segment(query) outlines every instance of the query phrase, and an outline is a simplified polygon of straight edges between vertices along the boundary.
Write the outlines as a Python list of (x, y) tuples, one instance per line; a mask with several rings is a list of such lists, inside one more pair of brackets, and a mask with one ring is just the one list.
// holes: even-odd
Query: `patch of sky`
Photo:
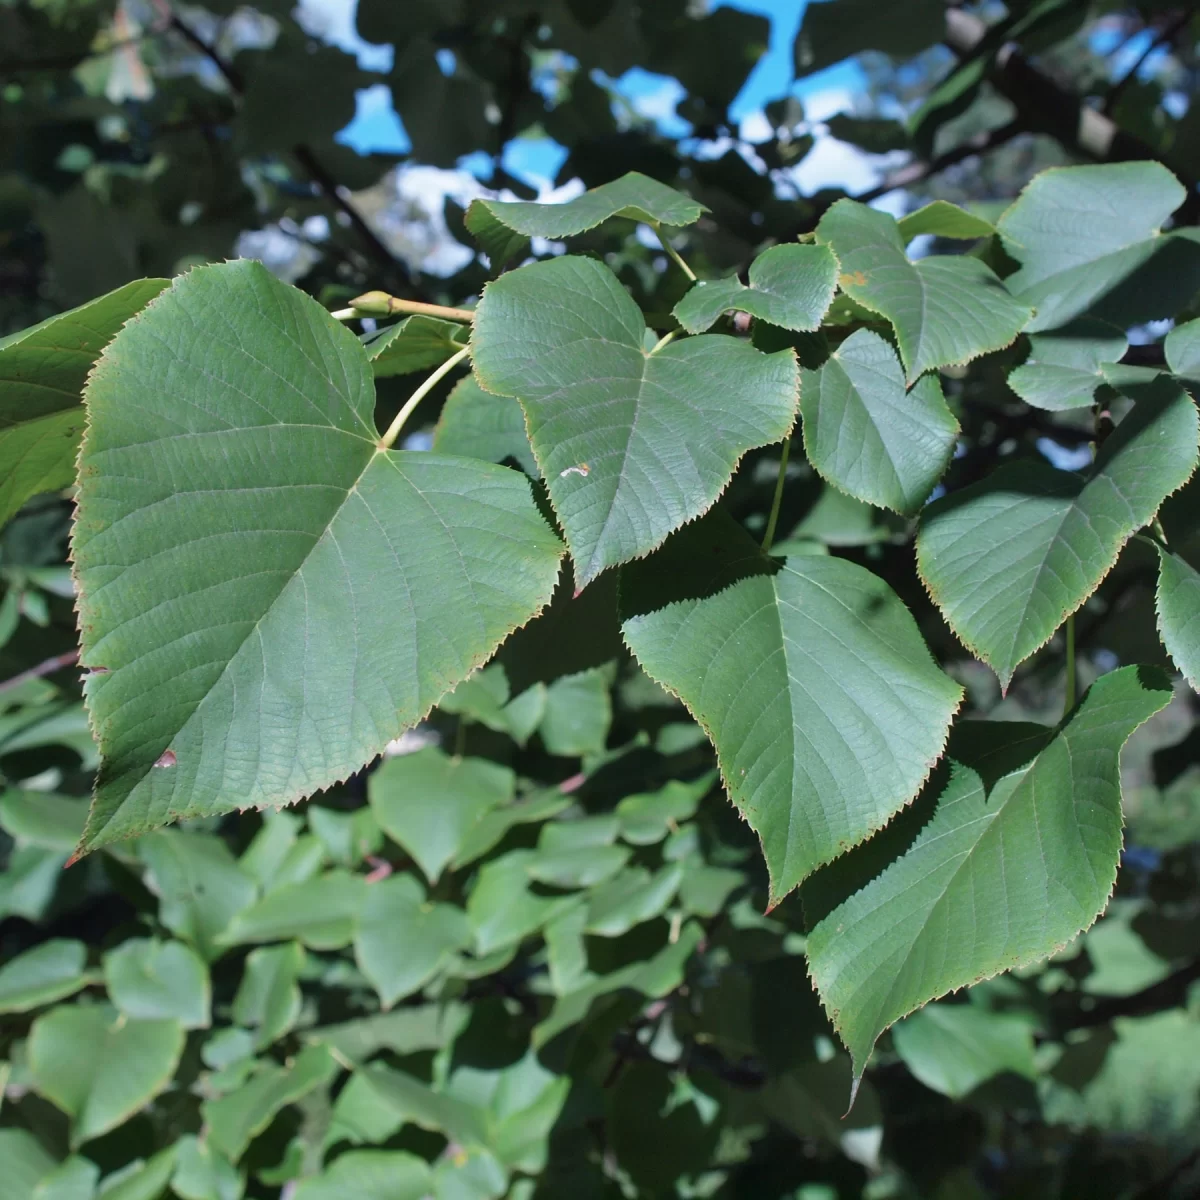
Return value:
[(1092, 463), (1092, 449), (1087, 444), (1075, 447), (1067, 447), (1048, 437), (1037, 438), (1036, 446), (1040, 453), (1056, 468), (1069, 471), (1081, 471)]

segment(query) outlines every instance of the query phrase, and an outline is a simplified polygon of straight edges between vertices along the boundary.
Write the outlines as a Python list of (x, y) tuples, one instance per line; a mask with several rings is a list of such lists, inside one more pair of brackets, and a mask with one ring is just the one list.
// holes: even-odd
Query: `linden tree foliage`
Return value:
[[(852, 110), (809, 121), (799, 93), (774, 96), (751, 123), (730, 115), (779, 28), (759, 14), (674, 0), (358, 0), (353, 44), (306, 5), (0, 2), (0, 202), (5, 260), (0, 285), (0, 1193), (15, 1200), (646, 1197), (1189, 1196), (1197, 1185), (1200, 1037), (1188, 991), (1200, 974), (1200, 781), (1196, 756), (1200, 677), (1200, 197), (1194, 172), (1197, 19), (1188, 7), (1051, 0), (999, 10), (827, 0), (806, 7), (791, 56), (799, 79), (846, 61), (869, 82)], [(808, 154), (855, 144), (880, 177), (855, 195), (809, 185)], [(387, 153), (358, 153), (352, 118), (383, 99), (405, 134)], [(468, 165), (478, 177), (421, 208), (413, 183)], [(561, 198), (532, 185), (520, 156), (553, 146)], [(644, 77), (668, 80), (674, 121), (637, 99)], [(1116, 27), (1126, 51), (1099, 54)]]

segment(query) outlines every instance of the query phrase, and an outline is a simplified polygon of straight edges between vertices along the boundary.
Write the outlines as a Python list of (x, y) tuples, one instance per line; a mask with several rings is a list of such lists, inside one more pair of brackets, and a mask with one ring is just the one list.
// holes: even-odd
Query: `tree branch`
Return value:
[[(1027, 60), (1016, 43), (1010, 42), (998, 49), (988, 74), (989, 81), (1016, 107), (1020, 124), (1028, 131), (1049, 134), (1072, 152), (1095, 161), (1161, 160), (1182, 179), (1194, 195), (1197, 181), (1188, 169), (1163, 157), (1146, 142), (1120, 128), (1112, 119), (1064, 89)], [(962, 9), (951, 8), (946, 11), (945, 44), (960, 57), (969, 57), (986, 37), (990, 27), (983, 19)]]
[(1194, 15), (1195, 3), (1184, 6), (1174, 19), (1170, 21), (1150, 43), (1125, 74), (1113, 84), (1104, 100), (1102, 111), (1106, 116), (1111, 116), (1120, 98), (1124, 92), (1137, 77), (1142, 68), (1154, 52), (1172, 41)]
[(54, 656), (6, 680), (0, 682), (0, 693), (16, 689), (25, 683), (57, 672), (70, 666), (77, 662), (80, 654), (77, 648), (59, 655)]
[[(298, 144), (290, 151), (298, 164), (321, 194), (344, 215), (377, 262), (387, 273), (386, 283), (393, 284), (399, 276), (411, 285), (409, 273), (369, 225), (307, 144)], [(164, 11), (169, 14), (170, 27), (201, 53), (210, 60), (225, 80), (234, 96), (240, 99), (245, 93), (245, 80), (235, 66), (226, 60), (162, 0)]]

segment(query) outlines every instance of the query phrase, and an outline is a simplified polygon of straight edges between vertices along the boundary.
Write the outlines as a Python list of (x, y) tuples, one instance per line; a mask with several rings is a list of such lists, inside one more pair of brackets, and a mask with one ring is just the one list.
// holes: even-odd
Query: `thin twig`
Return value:
[(1173, 20), (1167, 23), (1157, 37), (1153, 38), (1150, 43), (1125, 74), (1112, 85), (1102, 105), (1102, 112), (1107, 116), (1111, 116), (1120, 98), (1135, 79), (1152, 54), (1165, 45), (1173, 41), (1175, 37), (1191, 18), (1195, 9), (1195, 4), (1185, 6)]
[[(404, 270), (400, 263), (346, 196), (335, 180), (319, 161), (311, 147), (305, 144), (297, 144), (292, 149), (292, 154), (312, 182), (331, 204), (341, 211), (380, 264), (391, 274)], [(210, 45), (171, 9), (165, 0), (158, 0), (158, 7), (169, 17), (170, 27), (213, 63), (228, 85), (232, 93), (239, 99), (245, 95), (245, 80), (235, 66), (224, 59), (214, 46)]]
[(49, 675), (73, 665), (78, 661), (80, 653), (79, 649), (75, 649), (52, 657), (6, 680), (0, 682), (0, 693), (15, 689), (29, 681)]

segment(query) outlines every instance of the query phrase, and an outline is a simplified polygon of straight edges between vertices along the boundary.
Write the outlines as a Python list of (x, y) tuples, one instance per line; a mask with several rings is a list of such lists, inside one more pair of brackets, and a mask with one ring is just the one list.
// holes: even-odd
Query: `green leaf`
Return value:
[(386, 1150), (362, 1150), (345, 1152), (321, 1173), (303, 1180), (293, 1194), (295, 1200), (344, 1200), (351, 1195), (358, 1200), (422, 1200), (430, 1194), (432, 1180), (430, 1168), (426, 1161), (407, 1152)]
[(0, 872), (0, 916), (17, 915), (35, 922), (40, 921), (51, 903), (61, 880), (61, 872), (66, 860), (65, 854), (47, 850), (35, 846), (15, 847), (9, 855), (4, 870)]
[(901, 5), (880, 6), (869, 0), (837, 0), (833, 2), (811, 3), (806, 7), (795, 45), (795, 63), (798, 76), (812, 74), (862, 51), (874, 50), (899, 58), (910, 57), (941, 39), (944, 31), (944, 5), (935, 0), (911, 0)]
[(716, 778), (715, 772), (710, 772), (691, 782), (672, 780), (655, 793), (641, 793), (627, 796), (618, 803), (615, 812), (620, 824), (620, 837), (634, 845), (651, 845), (663, 840), (671, 830), (694, 817), (700, 801), (711, 790)]
[(830, 135), (838, 140), (854, 145), (870, 154), (884, 154), (894, 151), (911, 149), (911, 139), (907, 129), (899, 121), (875, 117), (854, 117), (840, 112), (824, 121)]
[[(589, 230), (612, 217), (618, 216), (645, 223), (684, 226), (694, 223), (708, 209), (688, 197), (638, 172), (629, 172), (620, 178), (584, 193), (569, 202), (552, 204), (517, 201), (509, 202), (480, 199), (473, 201), (467, 213), (468, 229), (477, 234), (482, 227), (480, 213), (485, 212), (506, 228), (524, 237), (564, 238)], [(504, 264), (493, 262), (495, 268)]]
[(898, 223), (901, 238), (906, 243), (919, 236), (926, 235), (949, 239), (972, 240), (992, 236), (996, 231), (992, 223), (945, 200), (935, 200), (900, 219)]
[[(1094, 1127), (1120, 1134), (1193, 1142), (1200, 1107), (1200, 1028), (1188, 1010), (1179, 1007), (1139, 1019), (1119, 1018), (1111, 1025), (1116, 1038), (1107, 1030), (1096, 1031), (1096, 1043), (1069, 1045), (1050, 1078), (1042, 1080), (1043, 1111), (1048, 1122)], [(1079, 1054), (1081, 1062), (1072, 1062), (1072, 1050)]]
[(457, 869), (481, 857), (496, 845), (513, 827), (549, 819), (570, 805), (570, 798), (553, 787), (531, 795), (521, 800), (490, 811), (466, 832), (461, 847), (451, 865)]
[(532, 478), (540, 477), (526, 431), (524, 415), (517, 400), (512, 397), (496, 396), (483, 391), (471, 375), (459, 381), (448, 396), (434, 431), (432, 448), (436, 453), (474, 458), (497, 463), (513, 460)]
[(547, 690), (544, 715), (538, 729), (543, 745), (550, 754), (569, 757), (600, 753), (604, 749), (612, 719), (609, 673), (601, 667), (562, 677), (550, 684)]
[(467, 904), (467, 911), (474, 937), (476, 954), (485, 955), (522, 940), (579, 902), (574, 896), (552, 898), (534, 893), (530, 887), (533, 878), (530, 869), (537, 856), (534, 851), (520, 850), (510, 852), (485, 864), (480, 870)]
[(311, 299), (274, 279), (256, 262), (242, 260), (189, 272), (111, 343), (88, 383), (89, 426), (80, 460), (79, 510), (73, 533), (84, 663), (109, 670), (91, 675), (85, 693), (103, 757), (83, 851), (177, 819), (290, 802), (357, 770), (487, 658), (510, 631), (538, 612), (553, 592), (561, 549), (519, 474), (472, 460), (380, 449), (372, 420), (374, 397), (368, 359), (359, 341)]
[(1006, 689), (1017, 665), (1046, 643), (1066, 617), (1082, 605), (1109, 571), (1129, 537), (1152, 519), (1162, 501), (1191, 477), (1197, 458), (1197, 413), (1189, 395), (1165, 376), (1154, 382), (1103, 445), (1090, 472), (1084, 477), (1031, 460), (1004, 465), (984, 480), (935, 502), (925, 510), (917, 543), (918, 569), (933, 599), (962, 643), (995, 670)]
[(150, 1102), (168, 1085), (179, 1063), (185, 1039), (183, 1027), (175, 1020), (129, 1020), (107, 1005), (59, 1007), (34, 1021), (28, 1045), (29, 1068), (36, 1090), (72, 1118), (72, 1147), (112, 1130)]
[(222, 1097), (205, 1101), (200, 1108), (208, 1131), (208, 1142), (235, 1164), (256, 1136), (266, 1129), (280, 1109), (301, 1099), (314, 1089), (331, 1080), (340, 1068), (325, 1045), (312, 1045), (301, 1051), (289, 1067), (282, 1067), (272, 1062), (264, 1063), (257, 1074), (236, 1090)]
[(801, 406), (805, 451), (814, 468), (830, 483), (860, 500), (904, 514), (915, 513), (927, 499), (948, 466), (960, 428), (946, 404), (936, 375), (922, 377), (907, 391), (903, 371), (892, 347), (875, 333), (861, 328), (846, 339), (819, 370), (801, 372)]
[(413, 315), (399, 322), (363, 336), (362, 340), (376, 378), (404, 375), (437, 367), (462, 349), (469, 342), (469, 326), (423, 315)]
[(1011, 297), (1005, 286), (981, 260), (966, 256), (931, 256), (912, 263), (905, 254), (905, 243), (894, 217), (850, 200), (840, 200), (825, 213), (815, 233), (819, 242), (830, 245), (840, 262), (839, 284), (845, 294), (862, 306), (885, 317), (893, 326), (909, 383), (930, 369), (961, 364), (1010, 344), (1028, 321), (1031, 310)]
[(892, 1038), (896, 1051), (916, 1078), (928, 1088), (958, 1100), (987, 1080), (1006, 1070), (1031, 1079), (1035, 1077), (1033, 1033), (1029, 1021), (1018, 1015), (993, 1012), (971, 1004), (931, 1003), (898, 1023), (893, 1029)]
[(1197, 387), (1200, 383), (1200, 318), (1178, 325), (1167, 334), (1164, 345), (1166, 360), (1170, 370), (1189, 386), (1195, 395)]
[(369, 803), (384, 831), (413, 857), (431, 883), (437, 880), (447, 865), (460, 853), (467, 833), (489, 812), (512, 801), (516, 786), (513, 771), (484, 759), (451, 756), (432, 746), (407, 754), (389, 758), (368, 780)]
[(298, 941), (283, 945), (262, 947), (254, 950), (247, 956), (244, 972), (233, 1002), (232, 1016), (237, 1025), (256, 1031), (255, 1045), (261, 1049), (271, 1045), (294, 1027), (299, 1017), (302, 1000), (298, 982), (307, 957), (303, 946)]
[(209, 834), (190, 831), (164, 830), (142, 838), (137, 845), (138, 856), (148, 867), (144, 883), (159, 899), (159, 919), (166, 928), (195, 947), (208, 962), (218, 958), (225, 950), (217, 941), (234, 916), (252, 903), (257, 895), (254, 881), (240, 869), (224, 842)]
[(1013, 391), (1031, 405), (1054, 412), (1094, 404), (1096, 390), (1105, 380), (1102, 370), (1103, 364), (1118, 363), (1129, 347), (1124, 332), (1111, 324), (1091, 318), (1081, 318), (1054, 331), (1029, 336), (1030, 353), (1024, 364), (1009, 373), (1008, 382)]
[(764, 356), (744, 340), (714, 335), (679, 340), (649, 352), (645, 347), (646, 326), (639, 308), (607, 267), (591, 259), (565, 257), (521, 267), (489, 285), (480, 303), (473, 336), (476, 376), (487, 390), (518, 398), (523, 408), (532, 447), (572, 553), (577, 590), (584, 587), (609, 566), (649, 553), (673, 530), (709, 509), (727, 484), (741, 456), (751, 448), (783, 439), (793, 425), (799, 384), (792, 350)]
[(1171, 700), (1170, 682), (1162, 672), (1129, 666), (1098, 679), (1067, 723), (1056, 732), (1014, 723), (968, 723), (962, 745), (951, 744), (949, 770), (939, 770), (914, 808), (860, 852), (861, 871), (850, 856), (813, 880), (804, 896), (811, 927), (806, 948), (811, 976), (860, 1076), (876, 1039), (892, 1022), (947, 992), (1054, 954), (1090, 925), (1106, 904), (1115, 880), (1121, 845), (1119, 751), (1130, 733)]
[(5, 1177), (0, 1186), (0, 1196), (5, 1200), (34, 1200), (38, 1184), (56, 1165), (55, 1159), (50, 1156), (33, 1134), (22, 1128), (0, 1128), (0, 1161), (5, 1165)]
[(308, 1040), (322, 1042), (338, 1055), (355, 1063), (363, 1063), (381, 1050), (388, 1050), (401, 1057), (427, 1050), (441, 1050), (453, 1042), (467, 1022), (471, 1011), (467, 1006), (449, 1002), (434, 1004), (402, 1007), (381, 1013), (307, 1031), (305, 1036)]
[(184, 1200), (241, 1200), (245, 1190), (245, 1181), (226, 1157), (207, 1142), (186, 1134), (176, 1145), (176, 1166), (171, 1181), (172, 1191)]
[(181, 942), (149, 939), (128, 939), (104, 957), (105, 984), (112, 1003), (129, 1018), (142, 1020), (175, 1019), (185, 1029), (207, 1028), (210, 1023), (211, 990), (208, 971), (204, 961), (192, 950)]
[(451, 1141), (465, 1145), (482, 1145), (486, 1143), (485, 1115), (480, 1107), (440, 1092), (406, 1073), (375, 1064), (356, 1072), (351, 1082), (361, 1081), (382, 1116), (386, 1114), (398, 1125), (410, 1121), (423, 1129), (444, 1134)]
[(86, 802), (80, 799), (43, 792), (13, 788), (0, 794), (0, 826), (12, 837), (20, 843), (68, 853), (77, 844), (86, 820)]
[(104, 296), (0, 340), (0, 526), (7, 522), (31, 495), (67, 487), (72, 483), (80, 433), (84, 425), (84, 412), (78, 401), (88, 375), (101, 351), (123, 324), (169, 285), (166, 279), (146, 279), (132, 282)]
[(296, 939), (315, 950), (332, 950), (348, 945), (352, 940), (368, 887), (364, 877), (336, 869), (314, 879), (281, 885), (235, 916), (219, 940), (225, 946)]
[(1200, 691), (1200, 574), (1181, 557), (1159, 546), (1160, 568), (1156, 597), (1156, 609), (1160, 636), (1170, 656), (1194, 690)]
[(34, 1200), (92, 1200), (100, 1173), (99, 1167), (89, 1160), (78, 1156), (71, 1156), (42, 1178), (34, 1194)]
[(833, 557), (797, 556), (781, 564), (763, 555), (749, 537), (722, 513), (682, 531), (654, 560), (625, 569), (620, 585), (624, 636), (646, 672), (681, 698), (714, 742), (728, 795), (761, 838), (770, 877), (770, 904), (775, 905), (807, 875), (881, 827), (915, 795), (941, 751), (962, 690), (937, 669), (909, 612), (885, 583), (860, 566)]
[(530, 248), (529, 238), (512, 230), (494, 215), (486, 203), (480, 200), (472, 200), (464, 216), (464, 225), (488, 258), (492, 273), (498, 273), (514, 259), (527, 257)]
[(0, 967), (0, 1013), (25, 1012), (70, 996), (87, 984), (85, 969), (87, 952), (83, 942), (61, 939), (50, 939), (20, 954)]
[(786, 244), (772, 247), (755, 259), (748, 272), (749, 286), (742, 285), (736, 277), (695, 283), (675, 307), (673, 315), (690, 334), (707, 331), (724, 313), (740, 310), (772, 325), (797, 332), (817, 330), (832, 301), (837, 285), (838, 263), (832, 252), (826, 246)]
[(640, 924), (662, 914), (676, 895), (684, 876), (684, 866), (679, 863), (669, 863), (654, 874), (641, 867), (629, 867), (591, 891), (588, 902), (585, 932), (604, 937), (619, 937)]
[(383, 833), (370, 809), (358, 809), (352, 812), (341, 812), (315, 804), (309, 807), (307, 814), (309, 827), (320, 842), (327, 858), (338, 865), (350, 867), (358, 866), (369, 856), (376, 854), (383, 845)]
[(96, 1200), (160, 1200), (170, 1180), (176, 1165), (177, 1147), (173, 1145), (146, 1160), (137, 1159), (103, 1179)]
[(356, 961), (379, 995), (383, 1008), (388, 1009), (398, 1000), (415, 992), (431, 979), (454, 952), (466, 948), (472, 939), (466, 914), (454, 905), (428, 902), (420, 884), (411, 875), (394, 875), (370, 886), (354, 941)]
[(1185, 190), (1165, 166), (1149, 161), (1053, 168), (1037, 175), (997, 223), (1005, 250), (1023, 266), (1005, 281), (1013, 295), (1037, 310), (1028, 327), (1031, 332), (1053, 329), (1087, 313), (1123, 328), (1159, 317), (1174, 316), (1200, 285), (1200, 245), (1186, 236), (1162, 235), (1161, 226), (1185, 199)]

